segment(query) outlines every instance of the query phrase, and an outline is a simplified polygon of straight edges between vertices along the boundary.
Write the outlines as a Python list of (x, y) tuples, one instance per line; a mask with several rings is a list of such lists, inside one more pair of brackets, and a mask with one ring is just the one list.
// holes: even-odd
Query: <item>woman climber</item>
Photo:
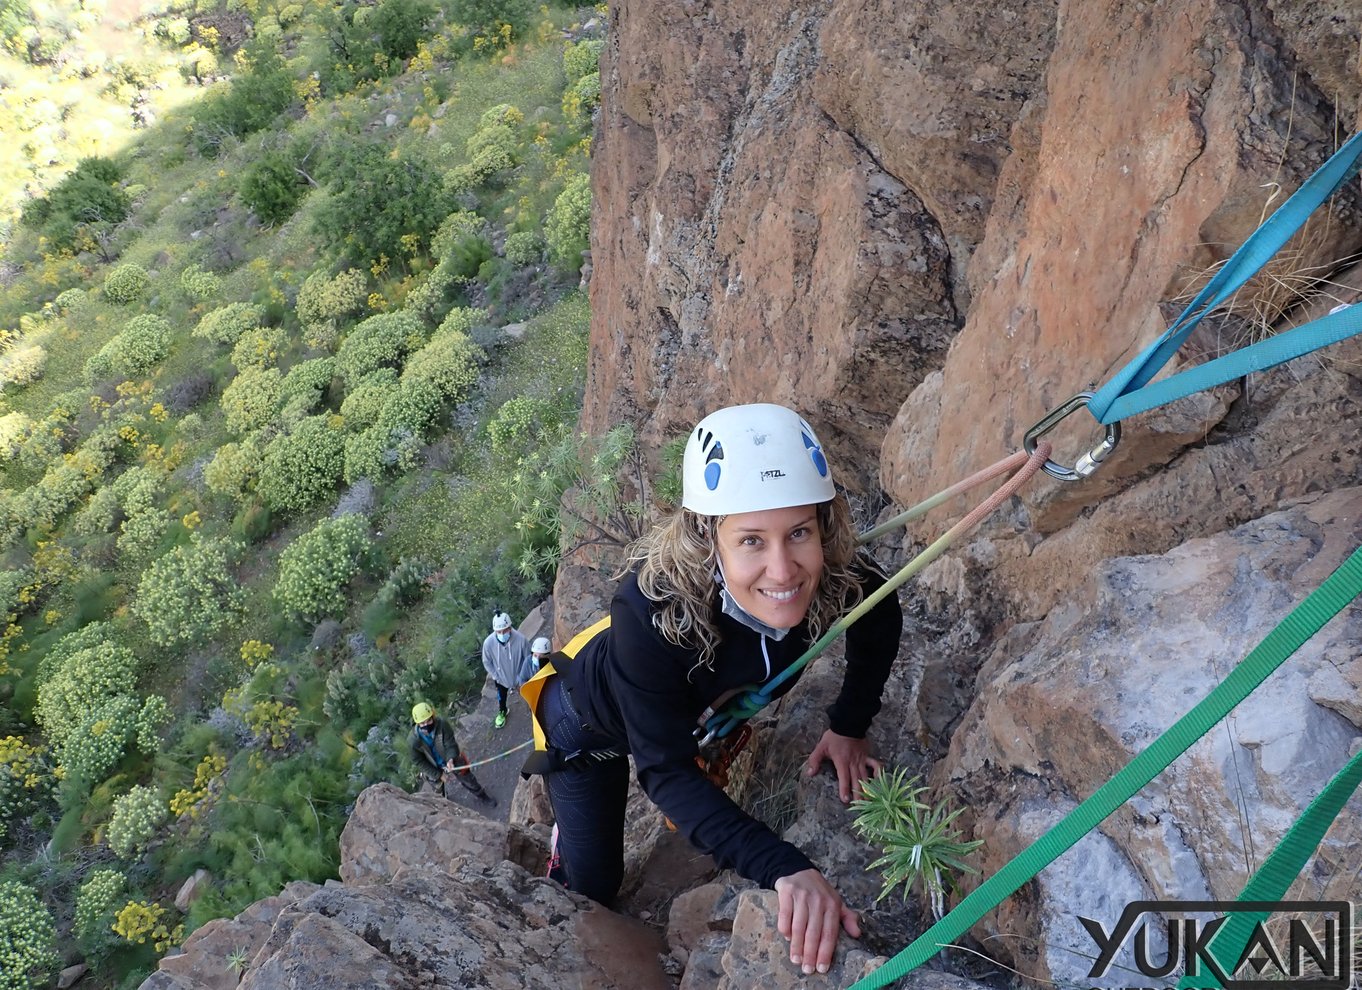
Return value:
[[(805, 855), (742, 811), (697, 765), (698, 719), (742, 689), (759, 687), (791, 665), (823, 631), (885, 581), (866, 557), (858, 556), (847, 504), (835, 491), (829, 466), (812, 428), (794, 412), (772, 404), (727, 407), (706, 417), (689, 436), (684, 455), (682, 508), (630, 548), (630, 570), (613, 597), (608, 618), (558, 652), (524, 691), (537, 718), (539, 747), (525, 771), (545, 773), (555, 815), (554, 875), (572, 889), (608, 905), (623, 879), (623, 831), (630, 753), (645, 793), (686, 837), (719, 864), (778, 892), (780, 932), (790, 940), (790, 959), (807, 973), (828, 971), (841, 929), (858, 938), (858, 917)], [(848, 802), (862, 780), (880, 771), (865, 738), (896, 653), (903, 621), (896, 597), (891, 594), (848, 630), (844, 685), (828, 712), (829, 726), (806, 762), (809, 775), (831, 760), (842, 802)], [(773, 692), (788, 692), (795, 677)]]

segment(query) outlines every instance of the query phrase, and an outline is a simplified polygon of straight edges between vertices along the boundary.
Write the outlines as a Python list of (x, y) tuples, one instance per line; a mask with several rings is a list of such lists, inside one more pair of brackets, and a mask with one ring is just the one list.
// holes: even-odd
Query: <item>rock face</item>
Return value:
[[(1017, 448), (1026, 429), (1070, 395), (1105, 379), (1158, 335), (1219, 264), (1357, 126), (1362, 90), (1357, 64), (1362, 6), (1331, 0), (1119, 0), (743, 3), (623, 0), (613, 5), (593, 168), (593, 347), (582, 427), (597, 434), (627, 418), (652, 452), (718, 405), (762, 399), (797, 405), (833, 451), (838, 477), (866, 505), (910, 505)], [(1355, 489), (1362, 481), (1362, 343), (1353, 342), (1131, 418), (1120, 450), (1082, 485), (1039, 479), (977, 533), (927, 569), (908, 593), (903, 669), (891, 682), (899, 735), (875, 740), (885, 758), (922, 770), (966, 807), (989, 871), (1098, 786), (1202, 693), (1360, 540)], [(1088, 938), (1075, 921), (1137, 897), (1228, 897), (1359, 738), (1361, 675), (1347, 622), (1307, 650), (1194, 751), (975, 934), (1018, 933), (1052, 949), (998, 949), (1027, 975), (1083, 982), (1057, 953)], [(1344, 263), (1362, 247), (1358, 184), (1355, 180), (1223, 311), (1210, 315), (1173, 364), (1203, 362), (1252, 339), (1362, 299), (1362, 271)], [(876, 892), (867, 857), (831, 825), (837, 811), (802, 789), (789, 835), (826, 863), (859, 908)], [(794, 695), (763, 750), (768, 772), (822, 728), (818, 711)], [(693, 978), (716, 986), (726, 972), (707, 932), (685, 943)], [(1081, 412), (1053, 434), (1062, 461), (1093, 444), (1094, 422)], [(922, 929), (916, 913), (872, 911), (889, 952)], [(913, 526), (889, 557), (934, 538), (965, 506), (951, 503)], [(1355, 802), (1314, 868), (1323, 877), (1359, 828)], [(575, 563), (556, 588), (566, 618), (586, 567)], [(609, 600), (594, 578), (587, 613)]]
[[(1362, 489), (1353, 488), (1304, 502), (1214, 537), (1191, 541), (1166, 554), (1109, 560), (1042, 622), (1017, 626), (979, 673), (979, 692), (937, 771), (974, 811), (975, 834), (986, 841), (980, 866), (991, 874), (1093, 790), (1095, 769), (1111, 775), (1213, 689), (1280, 619), (1362, 543)], [(1230, 715), (1078, 847), (1041, 875), (1025, 901), (1011, 901), (986, 923), (989, 934), (1013, 933), (1006, 945), (1045, 945), (1047, 951), (1022, 953), (1027, 972), (1074, 979), (1073, 953), (1094, 948), (1076, 917), (1094, 918), (1111, 929), (1125, 904), (1132, 899), (1232, 899), (1296, 817), (1346, 761), (1362, 730), (1357, 703), (1362, 612), (1353, 607), (1328, 624)], [(1339, 883), (1362, 840), (1361, 799), (1327, 836), (1315, 866), (1291, 895), (1306, 898), (1344, 897)]]

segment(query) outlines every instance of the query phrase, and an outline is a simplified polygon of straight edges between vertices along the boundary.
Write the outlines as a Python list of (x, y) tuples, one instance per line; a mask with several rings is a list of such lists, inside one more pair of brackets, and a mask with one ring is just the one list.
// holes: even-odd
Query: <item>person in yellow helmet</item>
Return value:
[(461, 751), (452, 728), (447, 720), (438, 716), (429, 702), (421, 701), (414, 705), (411, 714), (413, 725), (408, 741), (412, 759), (424, 780), (437, 787), (444, 796), (449, 797), (447, 785), (452, 777), (479, 800), (493, 807), (497, 807), (497, 801), (485, 791), (468, 766), (469, 760)]

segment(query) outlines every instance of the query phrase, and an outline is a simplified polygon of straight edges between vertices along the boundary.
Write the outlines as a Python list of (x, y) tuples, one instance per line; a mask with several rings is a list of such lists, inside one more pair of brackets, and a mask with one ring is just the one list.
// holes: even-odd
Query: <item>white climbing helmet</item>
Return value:
[(494, 615), (492, 623), (492, 630), (495, 632), (501, 632), (511, 628), (512, 623), (509, 614), (502, 612)]
[(683, 507), (699, 514), (715, 516), (827, 502), (836, 496), (831, 472), (819, 440), (807, 422), (794, 411), (776, 404), (761, 403), (726, 407), (705, 417), (688, 436), (683, 462)]
[(546, 654), (551, 652), (551, 645), (549, 640), (545, 637), (538, 637), (533, 642), (531, 646), (531, 652), (535, 654)]

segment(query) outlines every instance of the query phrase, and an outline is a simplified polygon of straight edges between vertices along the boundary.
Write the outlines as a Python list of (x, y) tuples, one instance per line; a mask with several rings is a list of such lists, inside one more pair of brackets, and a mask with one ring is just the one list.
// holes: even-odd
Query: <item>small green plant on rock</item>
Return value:
[(949, 810), (945, 802), (930, 804), (921, 800), (927, 789), (918, 776), (908, 777), (906, 769), (899, 767), (863, 782), (861, 796), (852, 802), (852, 808), (858, 815), (852, 826), (866, 839), (885, 851), (870, 867), (883, 869), (884, 879), (879, 901), (901, 884), (905, 900), (915, 885), (920, 884), (935, 917), (939, 919), (944, 915), (944, 899), (948, 888), (954, 889), (952, 874), (979, 872), (964, 861), (967, 855), (982, 845), (982, 840), (963, 840), (953, 822), (963, 809)]

